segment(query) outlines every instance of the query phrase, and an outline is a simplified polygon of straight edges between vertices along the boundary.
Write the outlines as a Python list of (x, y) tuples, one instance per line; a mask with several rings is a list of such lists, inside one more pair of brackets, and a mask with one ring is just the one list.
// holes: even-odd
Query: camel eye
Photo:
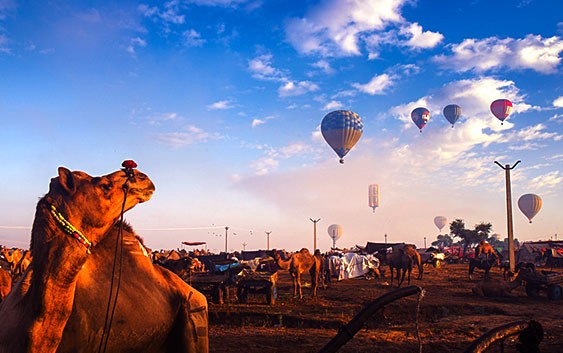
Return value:
[(111, 191), (112, 187), (112, 184), (110, 183), (103, 183), (105, 184), (101, 184), (100, 186), (104, 192), (108, 192)]

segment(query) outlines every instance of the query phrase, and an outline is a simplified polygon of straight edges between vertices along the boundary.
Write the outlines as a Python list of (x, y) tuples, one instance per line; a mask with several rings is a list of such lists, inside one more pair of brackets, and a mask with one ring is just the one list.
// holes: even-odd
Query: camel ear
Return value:
[(71, 171), (64, 167), (59, 167), (58, 170), (59, 177), (59, 181), (62, 187), (68, 192), (72, 194), (76, 191), (76, 184), (74, 178), (74, 177)]

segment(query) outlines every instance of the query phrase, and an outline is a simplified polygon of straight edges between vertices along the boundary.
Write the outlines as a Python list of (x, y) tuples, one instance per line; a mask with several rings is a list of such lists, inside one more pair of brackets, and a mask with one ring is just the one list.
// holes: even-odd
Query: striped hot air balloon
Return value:
[(368, 197), (369, 207), (373, 208), (373, 213), (378, 206), (379, 208), (379, 185), (377, 184), (370, 184), (368, 188)]
[(347, 110), (339, 110), (328, 113), (323, 119), (321, 125), (321, 132), (325, 140), (340, 158), (340, 163), (344, 163), (343, 158), (354, 146), (361, 137), (363, 130), (363, 123), (360, 117), (354, 112)]
[(460, 106), (455, 104), (451, 104), (446, 106), (443, 110), (443, 114), (447, 120), (451, 123), (453, 129), (455, 123), (459, 118), (461, 115), (462, 110)]
[(527, 217), (530, 223), (532, 223), (532, 219), (538, 214), (541, 209), (542, 205), (542, 201), (541, 197), (535, 194), (523, 194), (518, 200), (518, 204), (519, 208), (523, 214)]

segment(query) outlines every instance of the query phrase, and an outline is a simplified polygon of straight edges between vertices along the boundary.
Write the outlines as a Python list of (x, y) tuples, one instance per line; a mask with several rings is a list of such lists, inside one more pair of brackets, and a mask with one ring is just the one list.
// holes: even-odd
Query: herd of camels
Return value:
[[(123, 213), (150, 199), (156, 187), (147, 175), (133, 168), (126, 167), (104, 176), (93, 177), (82, 171), (72, 171), (60, 166), (57, 177), (51, 179), (48, 193), (38, 201), (31, 233), (30, 252), (15, 256), (13, 252), (2, 250), (5, 258), (13, 264), (12, 274), (19, 274), (12, 288), (0, 287), (0, 353), (143, 352), (147, 353), (208, 352), (208, 309), (206, 297), (166, 268), (153, 264), (141, 240), (127, 223), (123, 222)], [(301, 275), (309, 271), (312, 279), (312, 296), (315, 296), (326, 264), (321, 256), (303, 249), (284, 261), (276, 251), (274, 258), (279, 267), (288, 271), (293, 278), (293, 296), (302, 298)], [(412, 268), (417, 266), (419, 280), (423, 275), (421, 257), (413, 247), (405, 246), (387, 256), (393, 286), (395, 271), (399, 288), (406, 276), (409, 284)], [(0, 271), (0, 282), (5, 283), (2, 279), (6, 271)], [(127, 284), (120, 285), (122, 277)]]

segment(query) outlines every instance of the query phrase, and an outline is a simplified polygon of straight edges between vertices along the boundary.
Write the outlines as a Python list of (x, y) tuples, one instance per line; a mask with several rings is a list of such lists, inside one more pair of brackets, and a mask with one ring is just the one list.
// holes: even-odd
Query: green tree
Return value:
[(439, 248), (448, 247), (452, 246), (453, 242), (453, 240), (451, 236), (447, 234), (442, 234), (444, 235), (439, 235), (437, 236), (437, 240), (431, 243), (432, 246), (439, 247)]
[(455, 219), (450, 225), (450, 232), (453, 238), (457, 237), (461, 239), (460, 243), (463, 247), (463, 255), (465, 256), (468, 247), (474, 244), (478, 244), (482, 240), (486, 240), (489, 236), (493, 226), (489, 223), (482, 223), (475, 225), (473, 230), (465, 228), (465, 222), (461, 219)]

